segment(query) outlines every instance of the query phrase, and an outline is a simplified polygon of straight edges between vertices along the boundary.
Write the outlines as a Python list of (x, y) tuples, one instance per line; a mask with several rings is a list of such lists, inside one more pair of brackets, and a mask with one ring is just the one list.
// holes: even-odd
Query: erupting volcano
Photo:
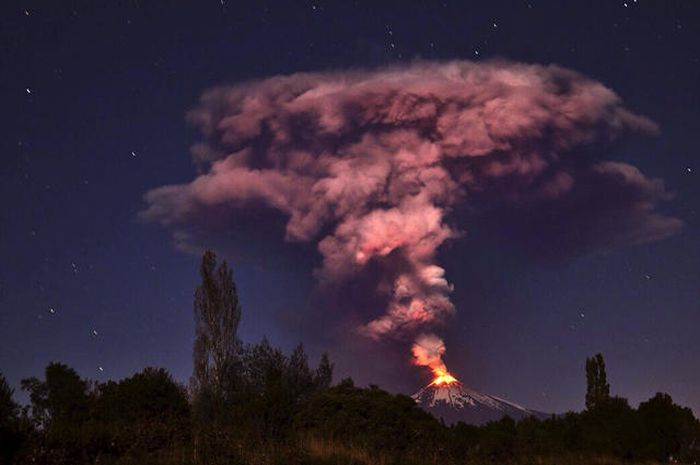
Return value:
[(445, 384), (448, 385), (459, 381), (455, 377), (445, 370), (441, 369), (437, 369), (434, 371), (435, 377), (433, 381), (432, 381), (430, 385), (435, 385), (437, 386)]
[(435, 379), (412, 396), (416, 403), (433, 415), (444, 420), (448, 424), (460, 421), (470, 424), (480, 424), (490, 421), (495, 421), (507, 416), (517, 420), (532, 416), (543, 419), (549, 416), (544, 413), (535, 411), (498, 397), (480, 393), (465, 386), (456, 378), (446, 370), (434, 370)]
[[(200, 129), (203, 139), (191, 149), (199, 174), (189, 183), (162, 186), (148, 192), (142, 218), (175, 228), (174, 239), (183, 250), (197, 250), (199, 245), (266, 230), (258, 211), (264, 207), (284, 217), (284, 240), (315, 243), (320, 259), (314, 272), (321, 288), (358, 315), (354, 332), (373, 340), (413, 341), (414, 364), (431, 368), (437, 377), (430, 389), (461, 387), (441, 361), (446, 346), (439, 336), (425, 332), (438, 331), (457, 311), (450, 297), (453, 287), (438, 259), (442, 245), (468, 235), (468, 224), (483, 218), (495, 234), (511, 237), (531, 251), (549, 256), (605, 252), (618, 245), (651, 242), (674, 235), (684, 223), (657, 210), (658, 205), (672, 197), (661, 180), (645, 176), (636, 166), (600, 156), (620, 137), (629, 133), (654, 134), (659, 130), (652, 121), (625, 108), (620, 98), (602, 84), (565, 68), (498, 61), (483, 63), (456, 60), (447, 62), (423, 62), (372, 70), (298, 73), (214, 88), (205, 93), (187, 118)], [(377, 301), (367, 309), (342, 291), (346, 282), (358, 284)], [(241, 255), (248, 242), (241, 241), (238, 251)], [(246, 221), (260, 221), (249, 230)]]

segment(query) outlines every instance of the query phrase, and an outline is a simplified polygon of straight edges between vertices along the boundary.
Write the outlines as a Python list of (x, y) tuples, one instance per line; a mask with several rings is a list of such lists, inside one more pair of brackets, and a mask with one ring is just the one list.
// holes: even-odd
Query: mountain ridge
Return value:
[(518, 420), (529, 417), (541, 419), (549, 418), (549, 414), (530, 409), (508, 400), (495, 396), (481, 393), (464, 385), (456, 380), (449, 383), (431, 383), (422, 388), (411, 397), (420, 407), (449, 424), (460, 422), (477, 425), (492, 421), (496, 421), (506, 416)]

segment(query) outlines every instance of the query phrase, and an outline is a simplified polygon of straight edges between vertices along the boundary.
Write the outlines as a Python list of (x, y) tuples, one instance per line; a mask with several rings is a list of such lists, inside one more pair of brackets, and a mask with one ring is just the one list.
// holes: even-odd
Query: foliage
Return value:
[(29, 392), (31, 402), (30, 419), (35, 428), (41, 432), (41, 441), (34, 450), (33, 459), (50, 463), (65, 464), (85, 462), (89, 447), (86, 436), (86, 425), (89, 419), (90, 397), (88, 390), (88, 383), (81, 379), (75, 370), (61, 363), (50, 363), (45, 370), (45, 381), (32, 377), (21, 381), (22, 389)]
[(586, 359), (586, 377), (587, 381), (586, 402), (586, 408), (590, 409), (595, 407), (599, 404), (605, 402), (610, 396), (610, 387), (607, 382), (607, 378), (605, 364), (602, 354), (599, 353), (594, 356)]
[(195, 457), (204, 460), (213, 460), (212, 455), (221, 456), (211, 451), (228, 449), (232, 439), (228, 429), (224, 427), (227, 420), (222, 414), (227, 411), (227, 398), (236, 388), (240, 363), (239, 359), (240, 345), (236, 332), (240, 321), (241, 311), (237, 290), (232, 277), (232, 271), (225, 261), (217, 266), (216, 255), (211, 251), (206, 251), (203, 255), (200, 267), (201, 282), (195, 291), (194, 300), (195, 338), (193, 349), (193, 372), (191, 380), (193, 399), (193, 408), (195, 444)]
[(4, 376), (0, 372), (0, 428), (8, 428), (13, 426), (17, 422), (19, 411), (19, 407), (13, 398), (14, 391), (10, 386)]
[(141, 372), (118, 382), (111, 381), (105, 384), (99, 385), (92, 406), (92, 444), (104, 452), (114, 455), (147, 456), (165, 451), (172, 451), (189, 442), (190, 431), (189, 404), (184, 389), (173, 381), (169, 373), (161, 368), (146, 368)]
[[(676, 405), (667, 394), (658, 394), (634, 410), (623, 398), (613, 397), (591, 409), (541, 420), (530, 418), (516, 422), (509, 418), (479, 426), (461, 424), (446, 426), (416, 406), (408, 396), (393, 395), (374, 386), (363, 388), (346, 379), (331, 387), (327, 381), (332, 365), (324, 356), (316, 369), (311, 369), (301, 345), (288, 356), (265, 341), (242, 348), (238, 390), (229, 394), (221, 432), (232, 440), (202, 454), (193, 455), (191, 407), (183, 390), (164, 369), (148, 368), (124, 380), (93, 384), (79, 378), (75, 371), (61, 364), (48, 365), (45, 380), (29, 379), (22, 383), (30, 390), (31, 406), (28, 417), (36, 427), (19, 443), (22, 447), (14, 463), (71, 464), (237, 464), (385, 464), (484, 464), (489, 463), (576, 464), (666, 461), (671, 457), (690, 463), (697, 459), (700, 426), (690, 410)], [(4, 407), (3, 426), (23, 423), (9, 388), (0, 377), (0, 400)], [(3, 442), (3, 463), (11, 463), (7, 442)], [(71, 421), (78, 421), (66, 431), (55, 431)]]
[(259, 343), (242, 345), (236, 335), (241, 310), (229, 267), (225, 263), (217, 268), (214, 253), (207, 252), (202, 259), (202, 282), (195, 295), (196, 334), (191, 399), (163, 368), (148, 368), (124, 380), (95, 383), (81, 378), (75, 370), (61, 363), (49, 363), (43, 380), (31, 377), (22, 381), (22, 388), (29, 393), (30, 405), (21, 411), (6, 380), (0, 375), (0, 463), (59, 465), (115, 464), (210, 465), (218, 464), (285, 465), (391, 465), (524, 464), (553, 465), (614, 464), (677, 460), (695, 464), (700, 458), (700, 424), (690, 409), (676, 405), (668, 394), (659, 393), (634, 410), (624, 398), (611, 396), (602, 354), (586, 359), (586, 410), (539, 420), (531, 417), (517, 422), (509, 418), (479, 426), (460, 424), (447, 426), (419, 408), (409, 396), (391, 394), (375, 386), (358, 387), (348, 378), (333, 386), (333, 365), (325, 353), (313, 369), (301, 343), (288, 355), (264, 339)]
[(14, 391), (4, 377), (0, 372), (0, 464), (10, 463), (22, 444), (23, 438), (20, 424), (19, 411), (19, 407), (13, 397)]
[(237, 290), (232, 278), (232, 272), (225, 261), (217, 267), (216, 256), (212, 251), (206, 251), (203, 256), (200, 268), (201, 282), (195, 292), (194, 304), (195, 324), (195, 339), (193, 351), (193, 359), (194, 365), (192, 381), (195, 392), (202, 390), (210, 390), (215, 397), (221, 397), (225, 381), (226, 373), (231, 367), (237, 354), (238, 342), (236, 334), (241, 315), (241, 311)]
[(318, 394), (308, 402), (295, 418), (295, 431), (302, 436), (312, 436), (340, 442), (345, 441), (350, 445), (366, 448), (375, 453), (396, 454), (404, 456), (419, 452), (424, 454), (428, 449), (440, 454), (445, 433), (444, 428), (434, 417), (417, 407), (412, 398), (402, 395), (393, 395), (374, 386), (367, 388), (359, 388), (354, 386), (351, 381), (347, 380)]
[(674, 404), (670, 396), (663, 393), (657, 393), (654, 397), (640, 404), (637, 413), (640, 424), (640, 445), (641, 455), (659, 460), (665, 460), (671, 457), (696, 461), (700, 456), (700, 427), (691, 410)]
[(22, 381), (23, 388), (29, 392), (31, 404), (28, 417), (33, 427), (22, 457), (23, 461), (50, 464), (75, 464), (114, 461), (118, 459), (129, 460), (154, 460), (159, 457), (164, 460), (180, 454), (187, 448), (191, 429), (189, 422), (190, 407), (184, 389), (175, 383), (165, 369), (147, 368), (133, 376), (117, 382), (112, 381), (102, 384), (85, 382), (73, 369), (58, 363), (50, 363), (45, 370), (45, 380), (29, 378)]
[(88, 400), (87, 383), (81, 379), (74, 369), (59, 363), (50, 363), (45, 370), (45, 381), (41, 381), (34, 377), (22, 380), (22, 388), (29, 392), (32, 406), (31, 417), (37, 426), (53, 435), (69, 435), (75, 433), (75, 429), (86, 421), (88, 412)]
[[(327, 380), (320, 377), (318, 372), (329, 368), (322, 365), (315, 371), (309, 368), (307, 358), (301, 345), (297, 346), (289, 357), (285, 356), (281, 350), (272, 348), (264, 339), (260, 344), (248, 346), (243, 354), (244, 380), (239, 396), (240, 401), (233, 406), (247, 425), (247, 434), (259, 442), (284, 440), (288, 436), (292, 419), (301, 406), (313, 393), (327, 385)], [(332, 372), (321, 375), (322, 376), (332, 376)]]

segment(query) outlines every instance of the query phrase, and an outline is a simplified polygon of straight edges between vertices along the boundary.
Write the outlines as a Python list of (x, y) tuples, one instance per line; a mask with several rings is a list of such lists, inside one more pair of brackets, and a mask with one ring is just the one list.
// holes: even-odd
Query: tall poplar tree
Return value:
[(232, 271), (225, 261), (217, 267), (216, 254), (208, 249), (203, 255), (200, 268), (201, 282), (195, 291), (194, 304), (195, 326), (195, 338), (193, 352), (193, 368), (192, 385), (195, 395), (206, 392), (215, 399), (223, 398), (226, 382), (227, 370), (231, 369), (237, 356), (240, 345), (237, 336), (237, 329), (240, 321), (241, 311), (237, 290), (232, 277)]
[(592, 409), (600, 405), (610, 398), (610, 387), (607, 381), (605, 362), (601, 353), (599, 353), (594, 356), (586, 359), (586, 368), (587, 388), (585, 401), (587, 409)]

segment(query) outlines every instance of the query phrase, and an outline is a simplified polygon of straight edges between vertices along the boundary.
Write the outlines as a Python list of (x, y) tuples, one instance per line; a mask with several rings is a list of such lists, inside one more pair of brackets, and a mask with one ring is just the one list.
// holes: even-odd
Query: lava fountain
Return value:
[(455, 383), (459, 383), (459, 381), (450, 373), (445, 369), (439, 368), (433, 368), (434, 378), (430, 384), (431, 386), (435, 386), (448, 385)]

